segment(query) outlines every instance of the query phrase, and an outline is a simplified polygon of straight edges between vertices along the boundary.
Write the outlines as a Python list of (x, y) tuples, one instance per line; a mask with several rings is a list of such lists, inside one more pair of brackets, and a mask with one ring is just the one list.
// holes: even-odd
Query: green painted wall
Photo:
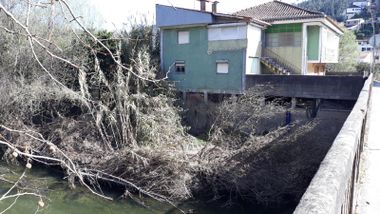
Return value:
[(318, 26), (308, 26), (307, 29), (307, 54), (308, 60), (319, 60), (319, 47), (320, 31), (320, 27)]
[[(163, 32), (163, 66), (166, 72), (168, 71), (170, 66), (177, 60), (181, 60), (185, 61), (186, 67), (186, 73), (180, 73), (176, 72), (174, 66), (169, 74), (169, 79), (175, 82), (176, 87), (180, 90), (185, 91), (207, 91), (213, 93), (238, 93), (242, 92), (243, 84), (243, 76), (245, 61), (244, 63), (246, 49), (224, 51), (208, 52), (208, 32), (206, 27), (195, 27), (187, 29), (186, 30), (190, 31), (190, 44), (181, 45), (177, 44), (177, 30), (173, 29), (165, 29)], [(216, 60), (229, 60), (229, 74), (216, 74)]]
[(277, 33), (294, 32), (302, 32), (302, 24), (300, 23), (294, 23), (292, 24), (283, 24), (273, 25), (267, 28), (265, 32), (268, 33)]
[(208, 44), (208, 51), (210, 52), (221, 51), (225, 51), (236, 50), (245, 49), (247, 46), (247, 39), (241, 39), (239, 40), (234, 40), (216, 41), (209, 41)]

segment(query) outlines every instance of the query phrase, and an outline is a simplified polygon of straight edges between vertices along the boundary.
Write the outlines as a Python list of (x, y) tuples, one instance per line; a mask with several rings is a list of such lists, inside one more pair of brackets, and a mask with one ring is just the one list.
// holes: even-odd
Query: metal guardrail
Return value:
[(295, 214), (353, 214), (357, 194), (355, 188), (358, 181), (358, 176), (360, 161), (360, 157), (363, 150), (364, 139), (367, 119), (369, 114), (368, 110), (371, 99), (371, 95), (373, 80), (372, 73), (367, 80), (360, 94), (357, 102), (331, 147), (325, 158), (321, 163), (320, 167), (303, 196), (294, 213)]

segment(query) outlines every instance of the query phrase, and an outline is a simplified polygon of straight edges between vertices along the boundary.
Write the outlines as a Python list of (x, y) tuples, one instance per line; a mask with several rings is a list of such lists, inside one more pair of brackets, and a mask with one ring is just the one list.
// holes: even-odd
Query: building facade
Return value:
[(243, 10), (231, 15), (217, 13), (215, 3), (211, 12), (186, 9), (160, 5), (156, 5), (157, 23), (161, 33), (161, 69), (167, 72), (169, 79), (173, 81), (178, 89), (185, 92), (198, 92), (236, 94), (244, 93), (245, 88), (245, 80), (247, 75), (254, 75), (276, 73), (306, 75), (323, 75), (325, 71), (325, 63), (338, 63), (339, 38), (344, 32), (333, 20), (322, 13), (305, 10), (279, 1), (275, 1)]

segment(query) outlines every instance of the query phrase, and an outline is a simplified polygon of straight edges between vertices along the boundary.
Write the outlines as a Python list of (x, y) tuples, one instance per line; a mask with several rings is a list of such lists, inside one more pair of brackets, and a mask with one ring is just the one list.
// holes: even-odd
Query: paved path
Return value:
[(356, 214), (380, 214), (380, 82), (375, 82), (373, 88), (371, 110), (369, 121), (368, 140), (364, 148), (364, 151), (362, 157), (362, 162), (360, 176), (359, 193), (358, 200), (356, 208)]

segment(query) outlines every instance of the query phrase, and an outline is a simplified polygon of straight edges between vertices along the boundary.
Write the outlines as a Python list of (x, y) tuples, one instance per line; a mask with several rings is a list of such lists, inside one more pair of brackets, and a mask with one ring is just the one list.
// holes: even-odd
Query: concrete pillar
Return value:
[(318, 109), (322, 101), (322, 99), (316, 99), (316, 106)]
[(208, 101), (208, 93), (207, 92), (203, 92), (204, 94), (204, 103), (206, 103), (207, 105)]
[(265, 106), (266, 105), (265, 98), (262, 98), (260, 101), (260, 106)]
[(296, 98), (292, 97), (294, 98), (291, 98), (291, 108), (292, 110), (296, 108), (297, 101)]
[(307, 73), (307, 65), (308, 67), (307, 60), (307, 29), (307, 25), (305, 22), (302, 26), (302, 64), (301, 73), (302, 75), (306, 75)]
[(182, 98), (184, 103), (186, 103), (187, 99), (187, 92), (182, 92)]
[(238, 98), (238, 96), (234, 94), (231, 94), (231, 99), (233, 103), (236, 103)]

